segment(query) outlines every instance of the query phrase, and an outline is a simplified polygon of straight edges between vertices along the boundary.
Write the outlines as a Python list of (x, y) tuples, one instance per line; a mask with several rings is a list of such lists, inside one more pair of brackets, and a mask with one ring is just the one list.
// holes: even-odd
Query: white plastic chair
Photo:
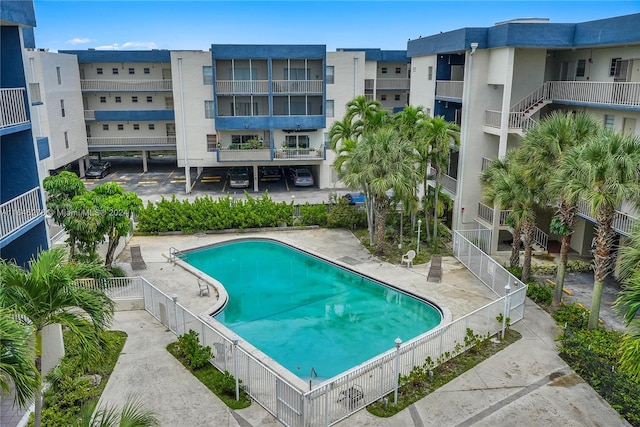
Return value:
[(415, 250), (409, 250), (406, 254), (402, 255), (401, 265), (406, 263), (408, 268), (411, 266), (416, 255), (416, 254)]

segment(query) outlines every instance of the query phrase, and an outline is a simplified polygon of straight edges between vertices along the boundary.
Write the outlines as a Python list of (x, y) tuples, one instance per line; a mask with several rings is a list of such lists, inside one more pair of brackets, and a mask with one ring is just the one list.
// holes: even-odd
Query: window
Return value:
[(102, 125), (103, 131), (107, 131), (109, 130), (109, 126), (108, 124), (104, 124)]
[(614, 121), (615, 117), (614, 115), (604, 115), (604, 128), (609, 129), (613, 129), (614, 125)]
[(103, 69), (101, 68), (97, 68), (96, 71), (98, 75), (102, 75), (103, 73)]
[(400, 101), (400, 96), (401, 95), (397, 94), (395, 95), (394, 96), (394, 100), (396, 101)]
[(210, 152), (215, 152), (218, 147), (217, 140), (217, 135), (213, 134), (207, 134), (206, 137), (207, 147), (207, 151)]
[(129, 68), (128, 71), (129, 74), (131, 75), (135, 74), (135, 69), (133, 68)]
[(617, 75), (617, 71), (619, 67), (620, 61), (621, 63), (621, 58), (612, 58), (611, 60), (610, 67), (610, 71), (609, 76), (613, 76), (612, 77)]
[(140, 128), (139, 124), (133, 124), (133, 130), (139, 130)]
[(112, 68), (112, 74), (115, 75), (119, 74), (119, 69), (117, 68)]
[(381, 94), (380, 96), (380, 100), (382, 101), (386, 101), (387, 98), (385, 94)]
[(232, 144), (243, 144), (247, 143), (252, 140), (258, 140), (258, 136), (256, 135), (232, 135), (231, 140)]
[(68, 132), (66, 131), (64, 132), (64, 136), (65, 148), (68, 149), (69, 149), (69, 145)]
[(155, 128), (155, 124), (153, 123), (149, 123), (148, 128), (150, 130), (154, 130)]
[(124, 125), (122, 124), (118, 124), (117, 127), (119, 131), (125, 130), (124, 129)]
[(60, 84), (61, 86), (61, 71), (60, 67), (56, 67), (57, 81), (59, 86)]
[(100, 96), (100, 103), (106, 103), (106, 96)]
[(285, 135), (285, 145), (287, 148), (302, 149), (309, 149), (309, 135)]
[(387, 69), (386, 67), (382, 67), (381, 70), (381, 74), (387, 74)]
[(583, 60), (578, 60), (577, 64), (576, 73), (576, 77), (584, 77), (585, 75), (586, 64), (586, 60), (582, 59)]
[(214, 101), (210, 100), (206, 100), (204, 101), (205, 113), (205, 118), (209, 119), (213, 119), (214, 117)]
[(326, 83), (329, 84), (334, 84), (335, 73), (334, 66), (327, 66), (326, 69)]
[(306, 68), (284, 68), (284, 80), (310, 80), (310, 69)]
[(138, 101), (138, 97), (136, 96), (132, 96), (132, 103), (137, 103)]
[(334, 100), (326, 100), (326, 116), (329, 117), (334, 117)]
[(144, 68), (143, 70), (144, 74), (150, 74), (150, 68)]
[(395, 73), (397, 74), (401, 74), (401, 67), (396, 67), (395, 69)]
[(433, 78), (433, 66), (429, 66), (428, 69), (428, 80), (432, 80)]
[(60, 100), (61, 116), (64, 117), (66, 116), (65, 111), (65, 109), (64, 100)]
[(153, 102), (153, 97), (151, 96), (147, 96), (146, 99), (147, 103), (149, 103)]
[(120, 96), (116, 96), (115, 98), (115, 102), (117, 103), (121, 103), (121, 98)]
[(212, 66), (203, 66), (203, 84), (206, 85), (213, 85), (213, 75)]

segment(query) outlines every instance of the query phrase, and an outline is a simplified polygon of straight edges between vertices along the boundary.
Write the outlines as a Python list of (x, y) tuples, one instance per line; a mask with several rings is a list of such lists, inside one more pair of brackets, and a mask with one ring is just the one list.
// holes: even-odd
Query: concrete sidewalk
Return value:
[[(393, 417), (386, 419), (374, 417), (364, 409), (338, 424), (342, 426), (537, 426), (541, 424), (571, 426), (629, 426), (610, 406), (557, 356), (555, 338), (560, 331), (548, 314), (529, 301), (525, 311), (525, 319), (513, 327), (524, 335), (522, 339)], [(177, 338), (145, 311), (116, 312), (114, 329), (124, 330), (129, 336), (122, 354), (102, 396), (101, 402), (121, 405), (130, 393), (137, 393), (144, 399), (146, 408), (155, 411), (164, 426), (260, 426), (281, 425), (255, 401), (250, 408), (237, 411), (230, 410), (172, 357), (164, 347)], [(455, 319), (475, 310), (494, 298), (491, 292), (453, 258), (444, 258), (442, 283), (426, 283), (428, 264), (409, 269), (380, 261), (372, 257), (348, 231), (319, 229), (294, 231), (290, 230), (257, 234), (276, 238), (350, 265), (356, 270), (429, 298), (444, 308), (446, 317)], [(168, 294), (177, 293), (180, 302), (196, 314), (206, 314), (215, 302), (215, 297), (199, 297), (195, 277), (166, 260), (170, 248), (187, 249), (250, 234), (228, 234), (150, 237), (134, 237), (129, 244), (140, 244), (148, 269), (134, 272), (127, 263), (128, 250), (119, 257), (119, 264), (131, 275), (141, 275)]]

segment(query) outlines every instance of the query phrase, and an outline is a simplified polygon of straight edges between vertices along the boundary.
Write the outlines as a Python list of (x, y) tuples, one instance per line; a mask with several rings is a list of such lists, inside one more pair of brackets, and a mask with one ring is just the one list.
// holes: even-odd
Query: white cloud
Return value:
[(153, 49), (157, 48), (156, 42), (126, 42), (122, 44), (115, 43), (111, 45), (104, 45), (95, 47), (96, 50), (129, 50), (142, 49), (144, 50), (149, 49)]
[(76, 45), (80, 44), (84, 44), (92, 42), (93, 40), (89, 38), (74, 38), (66, 41), (67, 44)]

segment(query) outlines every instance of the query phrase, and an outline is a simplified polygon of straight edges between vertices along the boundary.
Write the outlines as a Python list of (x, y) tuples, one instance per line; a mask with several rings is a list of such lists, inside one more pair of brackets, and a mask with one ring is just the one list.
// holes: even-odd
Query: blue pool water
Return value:
[(265, 240), (241, 240), (190, 252), (184, 258), (188, 263), (221, 282), (229, 294), (228, 304), (215, 318), (248, 342), (301, 378), (308, 380), (312, 367), (321, 379), (332, 377), (394, 347), (396, 336), (405, 341), (436, 327), (442, 318), (439, 310), (427, 303), (283, 244)]

